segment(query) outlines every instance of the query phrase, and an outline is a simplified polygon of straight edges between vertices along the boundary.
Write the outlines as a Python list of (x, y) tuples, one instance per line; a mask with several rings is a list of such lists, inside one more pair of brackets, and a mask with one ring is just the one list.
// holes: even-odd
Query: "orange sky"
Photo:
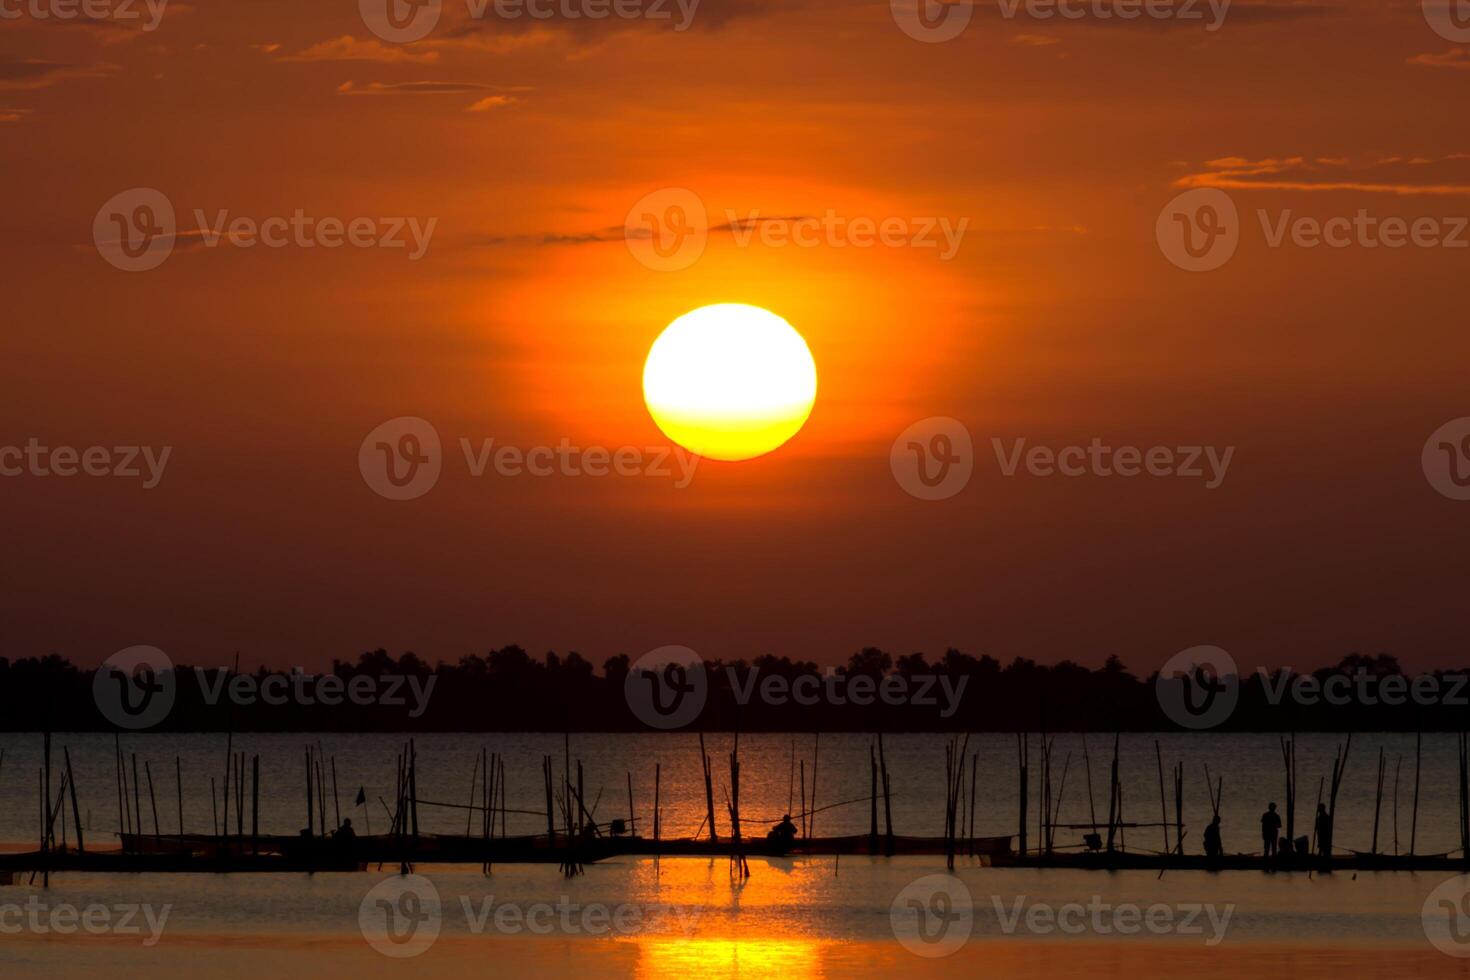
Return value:
[[(152, 491), (124, 479), (6, 477), (6, 656), (59, 652), (86, 664), (142, 642), (184, 661), (325, 665), (377, 645), (447, 659), (512, 642), (603, 657), (675, 643), (726, 658), (771, 652), (834, 662), (861, 645), (1099, 662), (1113, 652), (1145, 674), (1185, 646), (1222, 645), (1242, 663), (1315, 665), (1354, 650), (1393, 652), (1414, 665), (1466, 664), (1460, 610), (1469, 505), (1436, 494), (1419, 463), (1429, 433), (1470, 411), (1463, 293), (1470, 248), (1272, 247), (1256, 216), (1428, 216), (1447, 225), (1470, 212), (1469, 48), (1433, 32), (1416, 4), (1233, 3), (1218, 31), (1173, 22), (1010, 18), (984, 3), (956, 40), (922, 44), (901, 32), (886, 3), (702, 1), (685, 32), (664, 21), (476, 21), (454, 0), (431, 35), (408, 45), (376, 40), (351, 2), (174, 2), (153, 31), (126, 24), (0, 19), (0, 162), (4, 169), (0, 444), (172, 446), (166, 475)], [(777, 453), (748, 463), (703, 463), (687, 488), (659, 478), (471, 477), (458, 444), (663, 446), (640, 398), (641, 362), (664, 324), (712, 302), (752, 302), (786, 317), (809, 341), (821, 382), (807, 427)], [(623, 222), (638, 199), (667, 186), (692, 190), (719, 226), (728, 213), (967, 222), (959, 249), (773, 245), (714, 229), (699, 260), (677, 271), (645, 268), (624, 243)], [(1063, 447), (1099, 437), (1113, 445), (1234, 445), (1229, 475), (1216, 490), (1182, 479), (1003, 476), (990, 439)], [(409, 217), (437, 223), (421, 260), (400, 249), (203, 246), (194, 210), (211, 216)], [(905, 494), (888, 469), (889, 446), (907, 425), (932, 415), (961, 419), (975, 440), (975, 478), (954, 498), (928, 503)], [(443, 477), (425, 497), (397, 503), (373, 494), (355, 464), (365, 434), (398, 415), (429, 419), (445, 443)], [(1160, 208), (1192, 187), (1225, 188), (1242, 217), (1235, 257), (1208, 274), (1176, 269), (1154, 240)], [(164, 193), (184, 234), (153, 272), (120, 272), (98, 255), (91, 224), (104, 201), (137, 186)]]

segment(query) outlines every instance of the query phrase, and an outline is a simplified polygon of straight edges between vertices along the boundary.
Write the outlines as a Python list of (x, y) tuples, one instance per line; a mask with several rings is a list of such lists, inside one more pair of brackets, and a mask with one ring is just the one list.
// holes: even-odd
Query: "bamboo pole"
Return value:
[(176, 754), (176, 783), (178, 818), (178, 832), (180, 845), (182, 846), (184, 835), (184, 824), (183, 801), (181, 767), (181, 758)]
[(334, 813), (337, 827), (341, 828), (342, 824), (340, 812), (340, 802), (338, 788), (337, 774), (335, 764), (335, 756), (330, 757), (331, 777), (333, 791)]
[(120, 740), (115, 732), (114, 771), (118, 809), (118, 835), (121, 844), (125, 830), (123, 799)]
[(161, 840), (161, 833), (159, 827), (158, 815), (155, 791), (153, 782), (151, 776), (151, 764), (145, 759), (145, 771), (149, 788), (151, 808), (156, 841)]
[(1029, 781), (1028, 777), (1029, 737), (1026, 733), (1017, 733), (1019, 767), (1018, 808), (1018, 852), (1024, 856), (1027, 852), (1027, 818)]
[(132, 753), (132, 775), (133, 783), (132, 787), (134, 803), (134, 827), (137, 834), (141, 837), (143, 833), (143, 826), (141, 822), (140, 787), (138, 776), (136, 753)]
[(1111, 853), (1114, 849), (1116, 823), (1121, 821), (1121, 805), (1122, 795), (1119, 780), (1119, 761), (1120, 735), (1115, 732), (1115, 742), (1110, 771), (1108, 829), (1106, 846), (1106, 850)]
[[(472, 780), (469, 792), (469, 803), (466, 816), (466, 838), (470, 835), (474, 814), (474, 807), (480, 771), (485, 764), (483, 758), (486, 750), (482, 747), (476, 754), (472, 767)], [(334, 795), (335, 793), (335, 770), (334, 772)], [(482, 826), (484, 822), (484, 816), (482, 815)]]
[(1403, 754), (1399, 754), (1396, 759), (1392, 814), (1394, 849), (1394, 855), (1398, 857), (1399, 849), (1398, 818), (1398, 792)]
[(1378, 843), (1380, 819), (1385, 775), (1385, 761), (1384, 748), (1380, 744), (1375, 792), (1375, 802), (1372, 838), (1370, 853), (1376, 856), (1378, 852)]
[(705, 746), (702, 731), (699, 735), (699, 743), (703, 772), (706, 800), (706, 817), (708, 824), (711, 842), (718, 840), (715, 818), (710, 762), (705, 750)]
[(895, 847), (891, 805), (891, 788), (889, 774), (886, 765), (886, 755), (884, 747), (882, 731), (878, 733), (878, 746), (880, 777), (882, 783), (884, 798), (885, 833), (886, 843), (886, 853), (891, 856), (894, 852)]
[(1420, 779), (1422, 756), (1422, 732), (1416, 732), (1415, 778), (1411, 822), (1411, 838), (1409, 852), (1410, 857), (1415, 856), (1417, 829), (1417, 818), (1419, 798)]
[(801, 812), (800, 817), (802, 831), (801, 832), (803, 840), (808, 840), (809, 836), (807, 832), (807, 811), (806, 794), (807, 784), (805, 778), (805, 762), (803, 758), (799, 763)]
[(870, 785), (871, 789), (869, 847), (870, 853), (876, 854), (878, 849), (878, 769), (875, 747), (870, 744)]
[(1170, 854), (1168, 827), (1167, 806), (1164, 788), (1164, 781), (1162, 765), (1161, 749), (1159, 741), (1155, 741), (1159, 788), (1160, 792), (1161, 816), (1162, 820), (1161, 825), (1163, 837), (1163, 854)]
[(252, 853), (259, 855), (259, 809), (260, 787), (260, 759), (259, 754), (255, 754), (252, 759), (252, 814), (251, 821)]
[(312, 779), (311, 749), (309, 745), (305, 748), (305, 762), (307, 817), (307, 831), (308, 837), (313, 836), (315, 827), (314, 806)]
[[(77, 849), (79, 853), (85, 853), (85, 847), (83, 831), (76, 791), (76, 786), (69, 754), (69, 748), (64, 747), (63, 751), (66, 767), (66, 778), (69, 785), (73, 818), (77, 840)], [(0, 755), (0, 761), (3, 761), (3, 755)]]
[(812, 810), (808, 820), (808, 829), (809, 839), (815, 836), (814, 825), (815, 815), (818, 811), (817, 805), (818, 787), (818, 774), (820, 739), (820, 731), (814, 733), (813, 772), (810, 802)]
[(978, 752), (971, 755), (971, 776), (970, 785), (971, 789), (968, 832), (969, 850), (972, 856), (975, 852), (975, 810), (976, 780), (978, 761)]

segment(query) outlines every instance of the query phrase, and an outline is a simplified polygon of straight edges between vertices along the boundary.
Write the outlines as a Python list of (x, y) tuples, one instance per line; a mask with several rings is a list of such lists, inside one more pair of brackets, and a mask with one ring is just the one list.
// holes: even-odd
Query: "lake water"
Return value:
[[(893, 908), (943, 869), (942, 857), (753, 859), (748, 882), (734, 881), (726, 859), (619, 859), (588, 866), (584, 875), (565, 880), (553, 866), (499, 865), (489, 877), (467, 867), (419, 866), (411, 883), (432, 893), (435, 937), (419, 954), (404, 960), (380, 953), (363, 932), (378, 887), (403, 911), (429, 907), (400, 902), (405, 882), (389, 868), (364, 874), (57, 875), (46, 891), (21, 879), (0, 891), (0, 975), (245, 976), (314, 976), (351, 969), (355, 974), (453, 976), (490, 970), (509, 975), (682, 977), (701, 976), (1077, 975), (1239, 976), (1268, 970), (1310, 977), (1470, 975), (1470, 960), (1448, 957), (1425, 939), (1424, 903), (1449, 875), (1094, 872), (987, 868), (964, 862), (955, 875), (966, 893), (963, 943), (908, 948)], [(378, 797), (392, 797), (396, 735), (242, 735), (235, 750), (262, 755), (262, 832), (293, 833), (305, 824), (303, 748), (308, 739), (335, 760), (343, 815), (381, 831), (387, 822)], [(662, 765), (661, 801), (665, 836), (692, 834), (705, 815), (697, 738), (692, 734), (572, 736), (599, 819), (626, 816), (628, 771), (640, 819), (650, 814), (655, 762)], [(1184, 761), (1186, 848), (1194, 852), (1210, 811), (1203, 766), (1224, 779), (1223, 824), (1227, 851), (1258, 849), (1258, 816), (1267, 799), (1285, 803), (1280, 749), (1274, 735), (1158, 735), (1165, 767)], [(510, 807), (536, 811), (544, 805), (539, 763), (544, 753), (562, 761), (563, 738), (549, 735), (418, 735), (421, 799), (465, 803), (474, 757), (482, 746), (505, 755)], [(224, 736), (125, 736), (123, 751), (151, 761), (162, 832), (178, 831), (174, 758), (183, 765), (185, 830), (210, 830), (209, 777), (223, 774)], [(1337, 844), (1366, 851), (1370, 843), (1379, 745), (1387, 750), (1389, 794), (1400, 755), (1399, 849), (1408, 850), (1415, 739), (1396, 735), (1356, 735), (1338, 805)], [(945, 737), (906, 735), (885, 738), (898, 834), (941, 834)], [(54, 763), (69, 746), (90, 845), (111, 845), (118, 818), (111, 736), (55, 735)], [(1425, 736), (1417, 836), (1420, 854), (1457, 848), (1454, 736)], [(24, 846), (35, 837), (40, 736), (0, 735), (0, 838)], [(777, 819), (788, 804), (793, 736), (741, 736), (742, 810), (746, 820)], [(978, 753), (977, 834), (1015, 832), (1017, 779), (1015, 736), (972, 736), (969, 751)], [(817, 767), (817, 806), (867, 796), (869, 739), (863, 735), (822, 736)], [(1158, 821), (1159, 788), (1153, 736), (1124, 736), (1121, 763), (1126, 820)], [(136, 906), (136, 931), (12, 929), (29, 904), (43, 909)], [(1298, 737), (1298, 833), (1307, 833), (1319, 778), (1327, 774), (1343, 736)], [(1071, 752), (1060, 821), (1090, 822), (1080, 735), (1056, 740), (1054, 793)], [(817, 834), (863, 833), (869, 820), (866, 801), (818, 814)], [(1095, 799), (1104, 807), (1112, 737), (1088, 736)], [(424, 806), (420, 823), (427, 831), (464, 832), (465, 812)], [(731, 736), (706, 735), (719, 801)], [(1128, 849), (1158, 849), (1158, 829), (1129, 830)], [(510, 833), (543, 831), (544, 815), (511, 815)], [(1387, 802), (1380, 818), (1380, 849), (1393, 851), (1393, 816)], [(794, 737), (811, 779), (813, 738)], [(377, 810), (369, 814), (349, 805), (361, 785)], [(153, 829), (145, 779), (142, 803), (145, 830)], [(1064, 831), (1057, 843), (1074, 843), (1083, 831)], [(1153, 908), (1158, 927), (1137, 924)]]

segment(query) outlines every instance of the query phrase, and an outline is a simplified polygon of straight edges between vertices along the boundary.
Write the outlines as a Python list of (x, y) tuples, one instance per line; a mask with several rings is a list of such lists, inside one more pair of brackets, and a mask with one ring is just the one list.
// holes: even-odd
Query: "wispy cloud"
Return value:
[(1427, 67), (1466, 70), (1470, 70), (1470, 53), (1465, 48), (1457, 47), (1441, 53), (1428, 53), (1416, 55), (1407, 59), (1407, 63)]
[(120, 70), (118, 65), (106, 63), (83, 65), (49, 62), (36, 59), (18, 59), (0, 54), (0, 90), (34, 90), (46, 88), (70, 79), (100, 77)]
[(1341, 157), (1318, 156), (1310, 159), (1304, 156), (1258, 159), (1229, 157), (1206, 161), (1205, 170), (1187, 175), (1175, 181), (1177, 187), (1210, 187), (1229, 190), (1270, 190), (1355, 192), (1400, 195), (1470, 195), (1470, 154), (1452, 154), (1435, 158), (1420, 156), (1391, 156), (1361, 162)]
[(341, 95), (366, 96), (399, 95), (427, 95), (460, 94), (491, 90), (496, 86), (472, 82), (420, 81), (394, 83), (372, 82), (360, 87), (352, 81), (346, 81), (335, 90)]
[(502, 95), (494, 95), (480, 99), (470, 106), (467, 111), (474, 112), (487, 112), (513, 104), (520, 100), (512, 96)]
[(431, 50), (414, 50), (404, 45), (389, 45), (377, 40), (365, 40), (346, 35), (334, 39), (317, 43), (295, 53), (278, 56), (277, 60), (284, 62), (339, 62), (358, 61), (382, 63), (431, 63), (439, 60), (439, 52)]

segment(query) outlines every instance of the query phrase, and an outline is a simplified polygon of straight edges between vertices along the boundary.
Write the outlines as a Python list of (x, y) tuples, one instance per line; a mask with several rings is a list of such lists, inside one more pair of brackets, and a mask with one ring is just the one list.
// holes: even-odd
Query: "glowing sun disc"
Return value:
[(786, 320), (762, 308), (744, 304), (715, 304), (694, 309), (671, 322), (652, 345), (644, 367), (643, 388), (648, 411), (662, 432), (677, 444), (704, 457), (720, 460), (745, 460), (771, 452), (798, 433), (811, 413), (816, 394), (816, 366), (805, 340)]

